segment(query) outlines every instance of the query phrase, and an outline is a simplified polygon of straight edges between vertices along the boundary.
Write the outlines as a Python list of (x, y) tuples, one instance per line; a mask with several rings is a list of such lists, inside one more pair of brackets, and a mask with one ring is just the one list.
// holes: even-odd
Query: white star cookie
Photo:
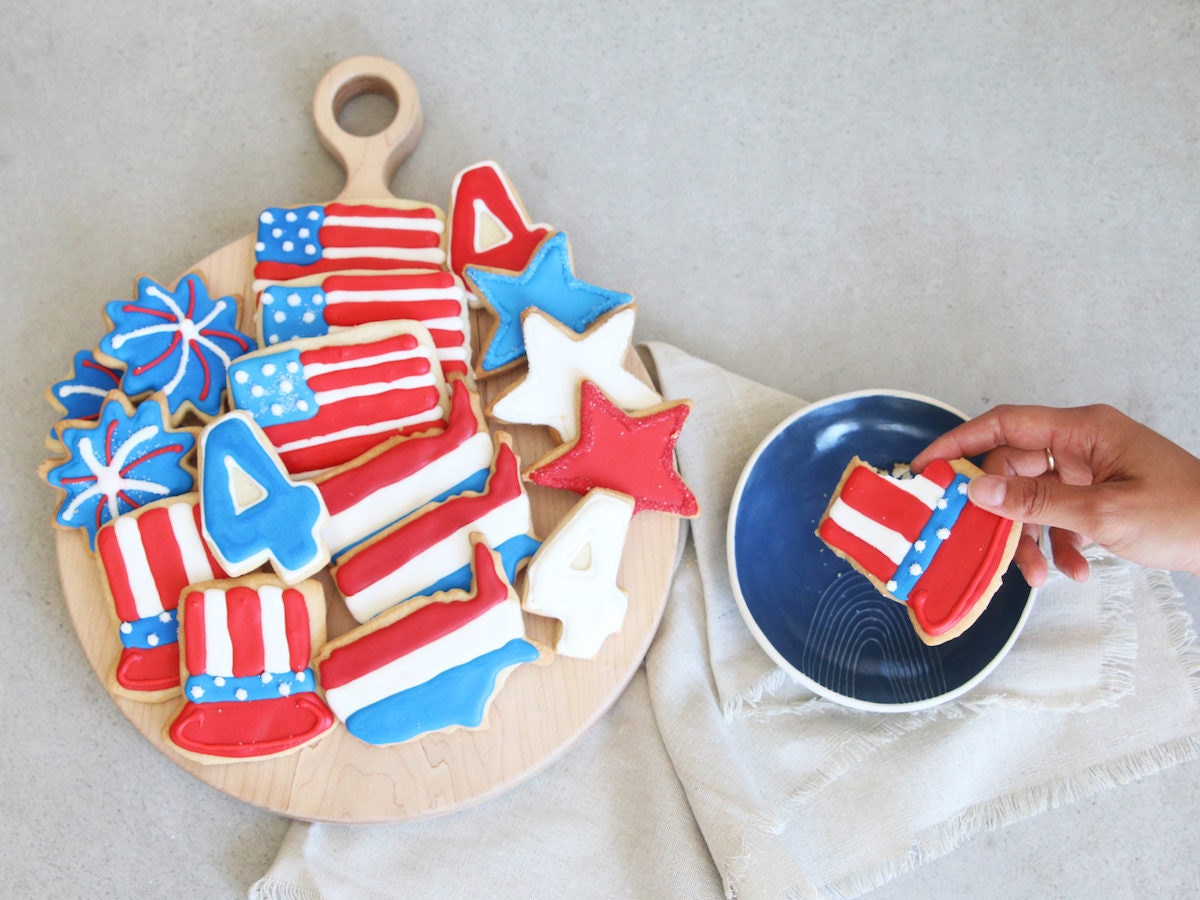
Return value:
[(491, 416), (508, 423), (547, 425), (557, 433), (561, 442), (572, 441), (578, 434), (578, 385), (585, 379), (594, 382), (623, 410), (633, 411), (658, 404), (662, 399), (654, 390), (624, 368), (623, 362), (631, 342), (635, 313), (633, 307), (624, 307), (601, 319), (580, 336), (535, 308), (525, 312), (522, 322), (529, 370), (524, 378), (495, 400), (488, 411)]
[(597, 654), (607, 637), (621, 630), (627, 607), (627, 594), (616, 582), (626, 536), (635, 506), (633, 498), (611, 490), (593, 489), (580, 500), (545, 541), (528, 566), (522, 599), (523, 608), (535, 614), (558, 619), (562, 625), (555, 650), (559, 655), (589, 659)]

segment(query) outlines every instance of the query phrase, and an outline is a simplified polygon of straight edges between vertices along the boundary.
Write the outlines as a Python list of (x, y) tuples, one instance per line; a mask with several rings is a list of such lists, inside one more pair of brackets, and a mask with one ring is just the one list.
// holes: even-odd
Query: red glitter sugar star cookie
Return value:
[(536, 484), (586, 494), (591, 488), (607, 488), (634, 497), (636, 511), (657, 510), (689, 518), (699, 515), (699, 503), (675, 467), (674, 449), (692, 405), (690, 400), (672, 401), (630, 415), (622, 411), (592, 382), (584, 380), (579, 388), (580, 430), (577, 438), (557, 448), (526, 470), (524, 477)]

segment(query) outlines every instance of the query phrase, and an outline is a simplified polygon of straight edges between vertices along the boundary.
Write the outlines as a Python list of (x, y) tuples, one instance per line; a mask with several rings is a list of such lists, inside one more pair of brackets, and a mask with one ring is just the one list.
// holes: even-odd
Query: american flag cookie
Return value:
[(253, 288), (256, 295), (270, 284), (287, 283), (308, 277), (340, 272), (361, 271), (379, 272), (415, 268), (437, 269), (445, 267), (445, 216), (437, 206), (406, 200), (382, 200), (374, 202), (313, 204), (294, 207), (269, 207), (259, 214), (253, 261)]
[(184, 699), (164, 724), (163, 735), (168, 744), (185, 756), (208, 764), (274, 757), (313, 743), (335, 726), (334, 716), (316, 690), (311, 656), (325, 641), (325, 607), (323, 587), (313, 579), (289, 586), (270, 575), (260, 574), (237, 579), (205, 582), (190, 586), (180, 601), (180, 636)]
[(927, 645), (938, 645), (963, 633), (979, 617), (998, 588), (1015, 551), (1020, 532), (1020, 524), (981, 509), (967, 499), (967, 484), (982, 471), (965, 459), (932, 462), (919, 476), (899, 477), (876, 470), (856, 456), (848, 464), (817, 527), (817, 534), (836, 555), (846, 560), (886, 596), (905, 604), (916, 632)]
[(427, 328), (411, 320), (361, 325), (321, 337), (289, 341), (241, 357), (229, 368), (228, 379), (233, 408), (248, 411), (278, 452), (288, 473), (310, 476), (349, 461), (396, 434), (410, 434), (445, 425), (446, 386), (433, 341)]
[(121, 390), (135, 400), (157, 391), (164, 396), (172, 425), (181, 423), (192, 413), (205, 423), (225, 410), (225, 373), (233, 360), (257, 348), (254, 339), (238, 331), (239, 301), (235, 296), (211, 297), (203, 279), (195, 273), (184, 276), (173, 290), (143, 275), (137, 281), (135, 300), (115, 300), (105, 304), (105, 315), (111, 329), (100, 339), (96, 360), (121, 371)]
[(441, 269), (408, 269), (381, 273), (341, 273), (307, 278), (286, 284), (269, 285), (259, 293), (256, 317), (259, 341), (265, 348), (296, 339), (318, 337), (358, 325), (403, 320), (418, 321), (429, 330), (443, 374), (447, 376), (455, 373), (469, 375), (471, 350), (466, 289), (458, 276)]
[(499, 558), (480, 535), (472, 535), (470, 543), (470, 587), (420, 597), (387, 612), (326, 644), (315, 664), (327, 703), (353, 736), (372, 745), (397, 745), (429, 733), (450, 729), (486, 727), (488, 707), (514, 667), (539, 660), (544, 650), (527, 638), (520, 604)]
[(194, 492), (152, 503), (107, 522), (98, 532), (96, 551), (105, 598), (115, 617), (121, 648), (110, 676), (110, 686), (116, 693), (145, 702), (155, 702), (179, 695), (180, 669), (177, 611), (180, 595), (191, 584), (226, 577), (226, 572), (210, 551), (200, 529), (199, 494)]

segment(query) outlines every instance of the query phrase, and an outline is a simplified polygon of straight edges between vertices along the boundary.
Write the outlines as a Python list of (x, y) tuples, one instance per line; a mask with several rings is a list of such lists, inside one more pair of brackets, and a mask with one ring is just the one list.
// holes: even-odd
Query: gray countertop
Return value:
[[(635, 294), (639, 339), (662, 340), (808, 399), (873, 386), (931, 394), (971, 414), (999, 402), (1112, 403), (1200, 452), (1195, 335), (1200, 286), (1200, 6), (1190, 2), (826, 3), (499, 3), (315, 2), (100, 3), (65, 0), (52, 6), (6, 4), (0, 14), (0, 191), (11, 213), (0, 232), (12, 420), (0, 435), (9, 501), (2, 520), (4, 649), (0, 690), (6, 721), (0, 883), (6, 896), (240, 896), (271, 862), (288, 822), (212, 791), (159, 754), (124, 720), (88, 667), (62, 603), (49, 522), (54, 494), (35, 477), (52, 415), (41, 394), (102, 331), (101, 304), (128, 295), (139, 272), (170, 280), (200, 258), (249, 232), (260, 207), (332, 199), (342, 175), (316, 141), (309, 110), (315, 82), (337, 60), (360, 54), (382, 55), (405, 67), (419, 86), (427, 124), (421, 144), (393, 181), (394, 193), (446, 205), (453, 174), (481, 158), (500, 161), (534, 217), (568, 231), (579, 277)], [(878, 897), (1179, 894), (1200, 881), (1200, 767), (1190, 763), (989, 834), (877, 891)], [(353, 102), (343, 122), (369, 128), (381, 112), (370, 100)], [(1180, 579), (1195, 614), (1200, 593), (1191, 578)]]

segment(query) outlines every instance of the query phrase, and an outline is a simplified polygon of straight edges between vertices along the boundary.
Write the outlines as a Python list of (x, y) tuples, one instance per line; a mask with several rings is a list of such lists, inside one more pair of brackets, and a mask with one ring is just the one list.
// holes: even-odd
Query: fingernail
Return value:
[(976, 504), (983, 507), (998, 507), (1002, 505), (1005, 499), (1007, 491), (1007, 482), (1001, 477), (989, 475), (983, 475), (972, 480), (969, 485), (968, 496)]

